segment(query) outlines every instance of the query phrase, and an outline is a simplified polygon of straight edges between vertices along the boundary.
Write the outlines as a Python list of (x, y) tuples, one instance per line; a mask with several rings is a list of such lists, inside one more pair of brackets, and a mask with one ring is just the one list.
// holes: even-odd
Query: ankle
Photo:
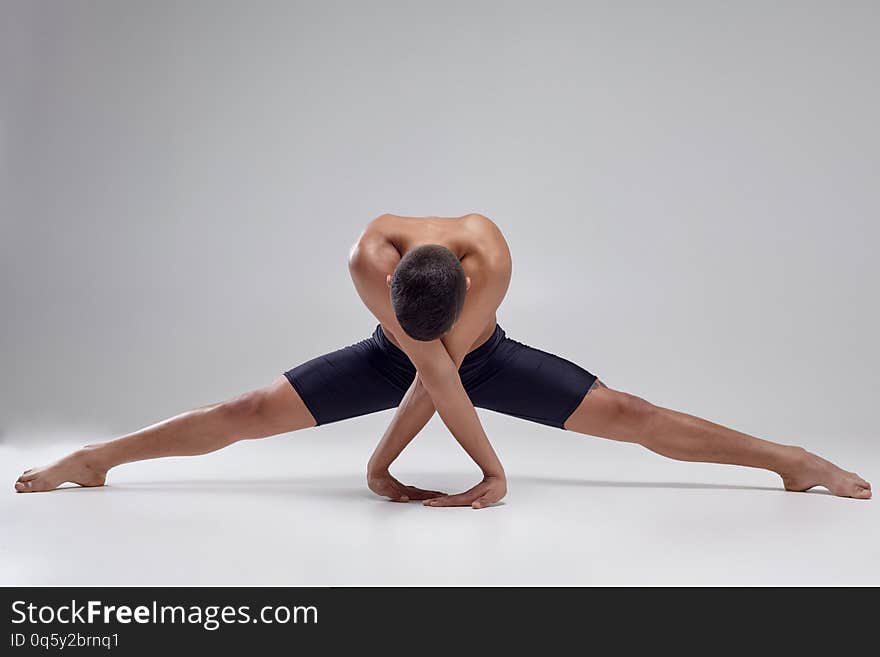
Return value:
[(105, 472), (117, 464), (112, 458), (109, 443), (97, 443), (84, 446), (75, 452), (74, 456), (81, 459), (87, 465), (93, 469)]
[(784, 446), (785, 451), (779, 466), (773, 469), (780, 475), (785, 476), (795, 474), (801, 471), (810, 464), (812, 454), (802, 447), (798, 446)]

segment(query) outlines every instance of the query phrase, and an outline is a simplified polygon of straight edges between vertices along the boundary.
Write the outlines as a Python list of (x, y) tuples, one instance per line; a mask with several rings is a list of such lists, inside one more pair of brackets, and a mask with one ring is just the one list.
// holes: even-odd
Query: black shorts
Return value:
[[(459, 371), (463, 385), (474, 406), (563, 429), (565, 422), (580, 403), (596, 379), (594, 375), (572, 362), (508, 338), (497, 323), (493, 335), (465, 356)], [(406, 354), (388, 339), (378, 324), (371, 337), (341, 349), (310, 360), (284, 373), (319, 425), (397, 407), (414, 379), (416, 369)]]

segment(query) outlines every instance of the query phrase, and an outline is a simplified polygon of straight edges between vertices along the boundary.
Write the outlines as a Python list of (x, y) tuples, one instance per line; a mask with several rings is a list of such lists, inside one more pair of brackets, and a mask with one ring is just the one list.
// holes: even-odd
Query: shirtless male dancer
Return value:
[[(474, 406), (583, 434), (636, 443), (665, 456), (679, 460), (742, 465), (770, 470), (780, 475), (786, 491), (804, 491), (822, 485), (837, 496), (867, 499), (872, 495), (869, 482), (799, 447), (769, 442), (681, 412), (660, 407), (633, 395), (606, 387), (594, 375), (572, 362), (508, 338), (496, 321), (496, 311), (507, 291), (511, 273), (511, 256), (501, 230), (487, 217), (475, 213), (455, 218), (397, 216), (385, 214), (369, 223), (350, 252), (349, 269), (358, 294), (379, 322), (370, 338), (289, 369), (268, 385), (216, 404), (197, 408), (116, 439), (83, 447), (51, 465), (25, 471), (14, 484), (18, 492), (49, 491), (68, 481), (84, 486), (103, 486), (108, 470), (123, 463), (161, 457), (206, 454), (241, 440), (271, 436), (396, 407), (396, 412), (367, 465), (367, 483), (372, 492), (398, 502), (423, 499), (425, 505), (486, 507), (504, 498), (507, 488), (505, 472), (482, 427)], [(463, 493), (450, 495), (402, 484), (389, 473), (389, 466), (436, 412), (458, 442), (482, 470), (483, 480)]]

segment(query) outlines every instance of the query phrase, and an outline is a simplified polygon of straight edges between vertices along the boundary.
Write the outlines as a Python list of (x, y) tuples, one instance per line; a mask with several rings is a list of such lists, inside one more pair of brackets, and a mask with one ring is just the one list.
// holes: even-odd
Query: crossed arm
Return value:
[[(440, 345), (446, 355), (424, 363), (421, 368), (417, 362), (417, 374), (397, 410), (368, 464), (368, 483), (372, 491), (396, 501), (423, 500), (430, 506), (461, 506), (470, 505), (478, 509), (501, 500), (506, 493), (506, 479), (503, 467), (484, 431), (474, 408), (463, 387), (458, 371), (462, 356), (456, 360)], [(401, 484), (387, 471), (390, 465), (432, 417), (436, 409), (447, 427), (462, 447), (481, 469), (483, 474), (483, 480), (467, 491), (457, 495), (448, 495)]]
[[(502, 258), (497, 272), (490, 267), (482, 269), (481, 280), (472, 281), (464, 309), (451, 332), (439, 340), (424, 342), (411, 339), (400, 328), (392, 311), (385, 277), (393, 270), (399, 255), (394, 248), (380, 243), (356, 248), (350, 260), (352, 278), (362, 299), (387, 330), (391, 330), (400, 346), (416, 367), (417, 374), (368, 463), (368, 483), (372, 491), (396, 501), (423, 500), (430, 506), (470, 506), (482, 508), (502, 499), (506, 493), (506, 480), (503, 468), (483, 429), (478, 416), (462, 384), (458, 370), (464, 358), (494, 316), (508, 286), (510, 273)], [(482, 470), (483, 480), (463, 494), (449, 495), (403, 485), (388, 473), (390, 465), (433, 416), (435, 410), (461, 446)], [(357, 253), (358, 248), (364, 248), (367, 252)]]

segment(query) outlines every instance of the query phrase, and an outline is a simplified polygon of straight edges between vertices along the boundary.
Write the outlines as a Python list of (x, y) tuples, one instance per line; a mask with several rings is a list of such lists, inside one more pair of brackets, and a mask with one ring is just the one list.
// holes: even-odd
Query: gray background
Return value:
[(514, 279), (498, 318), (510, 336), (574, 360), (616, 387), (768, 437), (820, 448), (876, 436), (878, 195), (878, 9), (876, 3), (783, 3), (333, 2), (3, 2), (0, 24), (0, 227), (2, 320), (0, 422), (6, 443), (38, 440), (55, 432), (121, 432), (265, 383), (289, 366), (368, 336), (375, 323), (355, 294), (345, 266), (347, 251), (366, 222), (379, 213), (454, 215), (477, 210), (493, 218), (507, 235), (514, 259)]
[[(480, 415), (509, 476), (509, 496), (489, 510), (433, 509), (381, 500), (364, 486), (364, 464), (393, 411), (263, 441), (245, 441), (204, 457), (149, 460), (112, 470), (108, 487), (16, 496), (10, 484), (24, 468), (52, 461), (70, 449), (266, 383), (289, 366), (368, 336), (375, 323), (356, 295), (345, 267), (347, 252), (365, 223), (382, 212), (449, 215), (483, 211), (505, 230), (515, 260), (512, 285), (498, 317), (510, 336), (575, 360), (618, 388), (776, 440), (802, 444), (877, 483), (880, 453), (876, 446), (878, 226), (880, 8), (876, 3), (624, 3), (400, 2), (0, 2), (0, 207), (2, 211), (0, 453), (0, 576), (2, 584), (255, 584), (326, 585), (451, 584), (880, 584), (879, 503), (782, 492), (778, 475), (761, 470), (670, 461), (636, 446), (589, 439), (489, 412)], [(452, 493), (470, 488), (480, 475), (436, 417), (392, 468), (401, 481)]]

